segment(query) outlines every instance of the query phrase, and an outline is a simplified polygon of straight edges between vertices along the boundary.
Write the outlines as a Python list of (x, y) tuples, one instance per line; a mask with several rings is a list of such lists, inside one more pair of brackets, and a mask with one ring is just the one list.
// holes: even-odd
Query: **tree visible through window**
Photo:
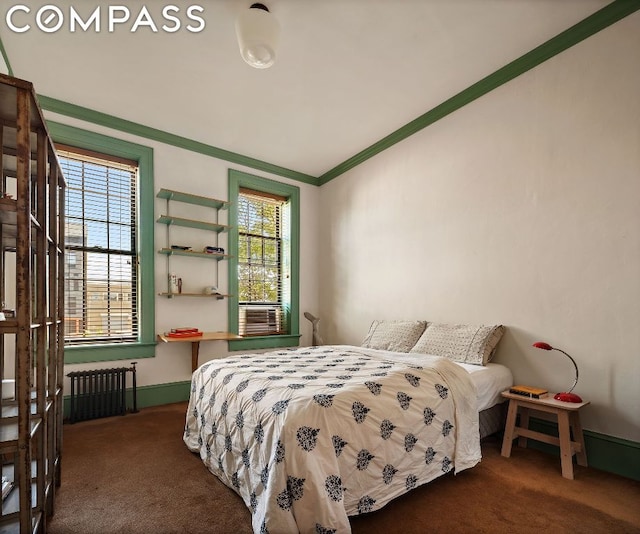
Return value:
[(58, 155), (67, 183), (65, 245), (67, 261), (65, 267), (65, 344), (130, 342), (138, 339), (138, 304), (137, 239), (136, 222), (138, 218), (137, 183), (138, 169), (137, 162), (112, 157), (83, 150), (58, 146)]

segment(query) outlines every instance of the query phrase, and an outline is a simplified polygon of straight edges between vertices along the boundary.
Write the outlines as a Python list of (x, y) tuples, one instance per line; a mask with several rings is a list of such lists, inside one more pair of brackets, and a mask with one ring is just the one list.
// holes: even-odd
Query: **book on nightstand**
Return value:
[(513, 385), (509, 390), (510, 393), (520, 395), (526, 397), (538, 399), (540, 398), (544, 398), (548, 396), (548, 390), (540, 388), (530, 386), (522, 385)]

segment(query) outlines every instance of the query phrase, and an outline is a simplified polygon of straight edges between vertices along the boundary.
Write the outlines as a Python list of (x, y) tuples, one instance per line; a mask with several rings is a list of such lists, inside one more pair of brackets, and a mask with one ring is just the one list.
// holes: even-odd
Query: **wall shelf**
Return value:
[[(157, 197), (166, 200), (166, 212), (157, 219), (158, 223), (166, 225), (166, 240), (164, 246), (157, 252), (167, 257), (167, 291), (158, 294), (170, 298), (181, 296), (206, 297), (221, 300), (230, 296), (225, 294), (209, 294), (202, 292), (184, 291), (176, 292), (176, 287), (171, 284), (170, 280), (172, 272), (172, 257), (186, 257), (216, 261), (215, 278), (209, 285), (219, 288), (218, 265), (220, 261), (227, 260), (231, 257), (223, 253), (211, 253), (171, 247), (178, 246), (172, 241), (171, 228), (175, 226), (190, 228), (215, 234), (215, 247), (218, 246), (219, 233), (230, 231), (230, 227), (218, 222), (219, 211), (229, 208), (228, 202), (208, 197), (166, 189), (162, 189), (157, 192)], [(172, 202), (178, 202), (212, 209), (213, 222), (207, 220), (178, 217), (171, 214)], [(205, 248), (200, 245), (199, 250)], [(207, 246), (211, 246), (208, 242)]]
[(167, 248), (165, 248), (158, 250), (158, 254), (171, 255), (176, 255), (180, 256), (191, 257), (204, 258), (217, 261), (226, 260), (230, 258), (230, 256), (224, 254), (200, 252)]
[(229, 205), (229, 202), (207, 197), (165, 189), (161, 189), (157, 194), (157, 198), (162, 198), (167, 200), (171, 200), (218, 209), (228, 209)]
[(220, 224), (171, 216), (169, 215), (161, 215), (157, 220), (158, 223), (169, 225), (173, 225), (210, 231), (218, 233), (227, 231), (230, 229), (228, 226)]
[(231, 297), (233, 295), (214, 293), (215, 294), (195, 293), (188, 293), (184, 292), (180, 293), (170, 292), (163, 292), (158, 294), (161, 296), (165, 296), (169, 298), (178, 297), (191, 297), (214, 298), (220, 300)]

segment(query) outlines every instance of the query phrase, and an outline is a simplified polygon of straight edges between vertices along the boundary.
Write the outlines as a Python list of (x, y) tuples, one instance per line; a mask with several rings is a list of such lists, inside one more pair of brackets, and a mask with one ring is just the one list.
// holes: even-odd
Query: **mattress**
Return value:
[[(505, 400), (501, 397), (501, 393), (513, 385), (513, 376), (509, 368), (503, 365), (495, 363), (489, 363), (485, 366), (454, 362), (453, 363), (467, 371), (476, 389), (477, 395), (477, 411), (481, 412), (503, 402)], [(391, 353), (381, 350), (358, 347), (349, 347), (364, 353), (384, 357), (392, 354), (393, 359), (415, 364), (419, 362), (421, 357), (432, 358), (438, 358), (438, 357), (425, 354), (409, 353)]]
[(477, 393), (478, 411), (486, 410), (504, 401), (500, 394), (513, 385), (513, 376), (510, 370), (506, 366), (494, 363), (490, 363), (485, 366), (466, 364), (457, 364), (464, 368), (469, 374), (476, 388)]

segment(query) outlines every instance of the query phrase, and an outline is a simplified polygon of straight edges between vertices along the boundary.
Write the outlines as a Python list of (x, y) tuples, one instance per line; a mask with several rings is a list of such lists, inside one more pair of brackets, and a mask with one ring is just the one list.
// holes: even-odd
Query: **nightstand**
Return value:
[[(518, 438), (518, 446), (526, 447), (528, 438), (554, 445), (559, 446), (561, 459), (562, 474), (563, 478), (574, 479), (572, 456), (575, 454), (578, 465), (587, 466), (587, 460), (583, 434), (579, 416), (579, 410), (590, 403), (587, 401), (575, 403), (564, 402), (555, 400), (552, 394), (548, 397), (537, 399), (510, 393), (508, 390), (501, 393), (504, 398), (509, 399), (509, 404), (501, 455), (510, 458), (513, 439)], [(539, 411), (554, 414), (557, 418), (559, 438), (538, 432), (529, 429), (529, 410)], [(520, 424), (516, 427), (516, 418), (520, 410)]]

